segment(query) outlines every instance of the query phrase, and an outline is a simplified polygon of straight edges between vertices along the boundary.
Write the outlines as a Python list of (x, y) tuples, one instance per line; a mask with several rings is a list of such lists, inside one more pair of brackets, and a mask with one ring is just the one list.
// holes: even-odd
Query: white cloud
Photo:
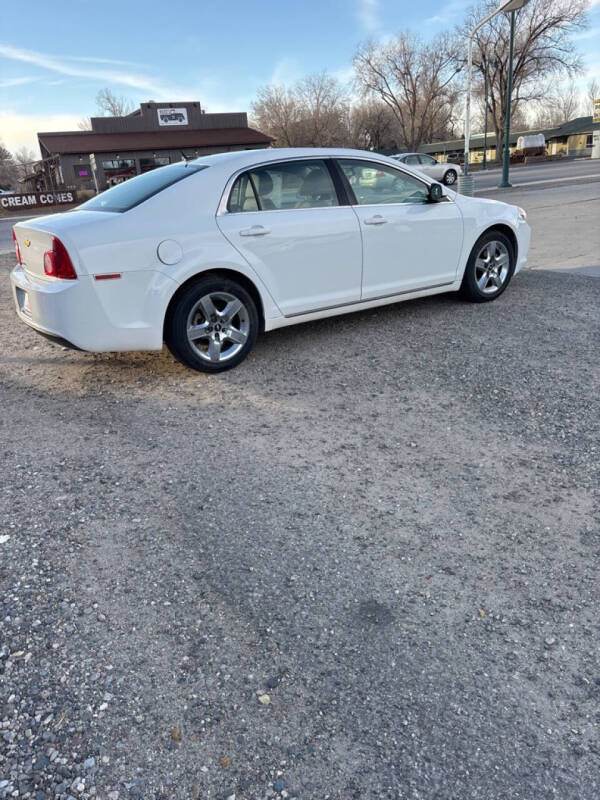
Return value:
[(573, 39), (578, 40), (595, 39), (596, 37), (600, 37), (600, 26), (596, 26), (587, 30), (577, 33), (573, 35)]
[(425, 23), (429, 25), (450, 25), (457, 21), (458, 16), (463, 14), (467, 7), (471, 4), (471, 0), (450, 0), (446, 4), (442, 6), (437, 14), (425, 19)]
[(0, 80), (0, 88), (8, 88), (22, 85), (33, 82), (37, 79), (33, 77), (14, 77), (16, 78), (11, 78)]
[[(122, 66), (136, 66), (147, 67), (147, 65), (125, 60), (110, 59), (94, 57), (60, 56), (61, 59), (77, 62), (86, 62), (104, 64)], [(58, 58), (60, 57), (54, 56), (52, 58)]]
[(279, 86), (288, 86), (300, 80), (305, 74), (300, 64), (296, 59), (286, 57), (277, 61), (267, 82), (268, 85)]
[(365, 32), (370, 35), (374, 34), (380, 29), (381, 25), (379, 17), (379, 0), (358, 0), (358, 17), (361, 25)]
[(49, 115), (35, 114), (21, 114), (9, 111), (0, 111), (0, 127), (2, 144), (10, 150), (14, 151), (21, 147), (30, 148), (39, 156), (39, 149), (37, 138), (37, 131), (55, 131), (78, 130), (77, 125), (82, 116), (67, 114), (53, 114)]
[(156, 99), (161, 99), (168, 96), (173, 97), (174, 92), (153, 78), (142, 73), (105, 68), (101, 66), (92, 66), (97, 63), (110, 65), (114, 62), (92, 58), (81, 60), (67, 59), (7, 45), (0, 44), (0, 56), (24, 63), (29, 63), (50, 71), (69, 76), (89, 79), (127, 87), (150, 93)]

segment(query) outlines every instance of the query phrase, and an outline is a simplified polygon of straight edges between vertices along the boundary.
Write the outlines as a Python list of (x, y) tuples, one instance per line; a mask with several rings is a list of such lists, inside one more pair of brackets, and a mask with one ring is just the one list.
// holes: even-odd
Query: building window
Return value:
[(170, 157), (149, 157), (147, 158), (140, 158), (140, 171), (143, 173), (147, 172), (158, 167), (165, 166), (170, 163)]
[(83, 179), (83, 180), (91, 178), (91, 170), (89, 164), (76, 164), (74, 167), (75, 178), (79, 179)]
[(102, 165), (105, 175), (106, 183), (110, 186), (116, 185), (136, 175), (135, 161), (132, 159), (114, 159), (112, 160), (102, 161)]
[(135, 164), (134, 160), (130, 159), (114, 159), (101, 162), (104, 170), (126, 170), (131, 168), (135, 168)]
[(586, 137), (586, 148), (591, 148), (593, 145), (593, 134), (587, 134)]

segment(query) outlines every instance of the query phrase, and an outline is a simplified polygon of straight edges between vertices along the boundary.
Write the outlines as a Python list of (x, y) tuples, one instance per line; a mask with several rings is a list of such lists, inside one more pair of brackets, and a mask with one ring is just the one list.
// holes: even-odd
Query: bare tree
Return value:
[(6, 189), (15, 187), (17, 182), (16, 165), (12, 154), (0, 143), (0, 188)]
[(350, 110), (350, 116), (348, 125), (350, 134), (349, 138), (351, 146), (361, 149), (379, 151), (387, 149), (399, 149), (398, 138), (398, 127), (395, 116), (387, 104), (380, 101), (371, 100), (354, 107)]
[(104, 88), (98, 92), (96, 99), (96, 103), (99, 109), (105, 114), (109, 116), (123, 116), (133, 112), (133, 105), (130, 100), (122, 96), (120, 97), (116, 95), (108, 88)]
[(595, 100), (600, 98), (600, 84), (597, 79), (591, 79), (588, 84), (584, 99), (585, 105), (585, 114), (589, 115), (594, 113)]
[(581, 107), (579, 94), (577, 93), (574, 82), (572, 82), (552, 90), (548, 97), (539, 103), (537, 114), (534, 119), (534, 127), (539, 128), (549, 128), (558, 126), (575, 118), (579, 115)]
[(39, 158), (31, 148), (30, 148), (24, 146), (13, 152), (13, 158), (15, 166), (15, 176), (18, 181), (22, 181), (27, 174), (31, 173), (35, 164), (39, 162)]
[(279, 86), (268, 86), (259, 90), (257, 100), (252, 106), (253, 120), (257, 127), (275, 138), (277, 146), (283, 147), (306, 146), (329, 146), (345, 144), (348, 138), (347, 118), (349, 105), (343, 89), (339, 82), (325, 73), (307, 77), (291, 88)]
[(293, 90), (280, 86), (267, 86), (259, 90), (257, 99), (252, 105), (253, 124), (262, 131), (275, 138), (275, 144), (279, 147), (292, 147), (300, 145), (300, 136), (299, 123), (301, 119), (301, 108)]
[[(551, 93), (553, 84), (562, 78), (571, 78), (581, 72), (581, 60), (575, 48), (571, 37), (573, 33), (586, 27), (588, 0), (532, 0), (517, 13), (513, 69), (512, 111), (517, 113), (522, 105), (535, 101), (544, 101)], [(504, 14), (498, 14), (475, 34), (474, 59), (483, 65), (489, 83), (488, 108), (496, 135), (496, 154), (499, 161), (502, 153), (507, 108), (506, 99), (508, 75), (509, 23)], [(496, 7), (496, 0), (487, 0), (471, 10), (462, 26), (462, 33), (465, 37), (476, 22)], [(483, 82), (483, 76), (478, 72), (474, 79)]]
[(77, 125), (78, 129), (82, 130), (83, 131), (92, 130), (91, 120), (90, 117), (83, 117), (78, 123)]
[(347, 144), (348, 138), (348, 132), (346, 123), (348, 104), (346, 94), (339, 81), (326, 73), (320, 73), (305, 78), (295, 87), (301, 111), (301, 119), (300, 126), (302, 133), (303, 144), (310, 146), (338, 146)]
[(459, 70), (455, 39), (447, 35), (442, 35), (427, 43), (409, 32), (404, 32), (391, 42), (383, 44), (370, 42), (360, 48), (354, 58), (356, 82), (364, 96), (377, 98), (388, 106), (396, 119), (402, 145), (412, 150), (417, 149), (422, 142), (446, 137), (452, 122), (454, 110), (460, 89), (457, 79)]

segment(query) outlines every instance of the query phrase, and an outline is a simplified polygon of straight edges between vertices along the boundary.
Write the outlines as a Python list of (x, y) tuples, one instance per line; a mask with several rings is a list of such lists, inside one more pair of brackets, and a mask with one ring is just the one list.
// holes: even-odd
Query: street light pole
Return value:
[(487, 70), (484, 64), (481, 65), (484, 75), (484, 145), (482, 169), (487, 170), (487, 141), (488, 119), (488, 77)]
[(473, 38), (478, 30), (498, 13), (512, 11), (514, 20), (514, 11), (524, 6), (529, 0), (503, 0), (498, 7), (475, 25), (468, 37), (467, 78), (466, 95), (465, 124), (464, 167), (464, 175), (459, 177), (459, 191), (468, 194), (472, 194), (473, 190), (473, 178), (469, 176), (468, 168), (469, 160), (470, 120), (472, 58)]
[(515, 10), (511, 10), (510, 29), (509, 59), (508, 64), (508, 75), (506, 105), (506, 121), (502, 180), (498, 188), (510, 188), (509, 175), (510, 151), (510, 135), (511, 113), (513, 60), (515, 21)]

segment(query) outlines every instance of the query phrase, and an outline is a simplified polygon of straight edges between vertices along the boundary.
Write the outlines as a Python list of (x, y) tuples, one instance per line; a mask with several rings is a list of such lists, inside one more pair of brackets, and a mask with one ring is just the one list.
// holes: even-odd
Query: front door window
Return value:
[(339, 163), (354, 193), (358, 205), (363, 205), (409, 203), (428, 203), (428, 187), (424, 182), (402, 171), (374, 162), (360, 160), (340, 159)]

